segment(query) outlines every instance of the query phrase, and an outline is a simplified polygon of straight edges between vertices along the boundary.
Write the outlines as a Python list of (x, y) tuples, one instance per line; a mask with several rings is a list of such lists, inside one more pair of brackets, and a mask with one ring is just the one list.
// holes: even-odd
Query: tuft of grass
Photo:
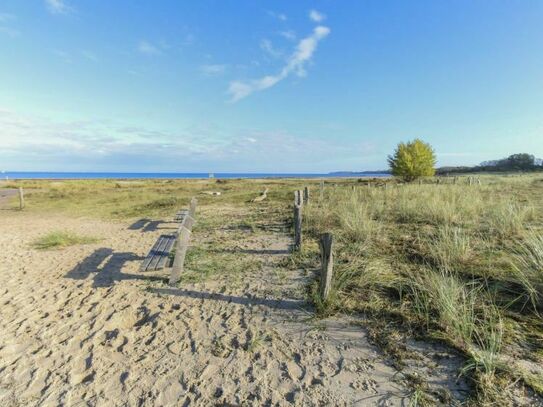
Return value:
[(196, 283), (214, 279), (220, 277), (228, 276), (229, 281), (234, 285), (238, 284), (244, 273), (256, 272), (261, 269), (261, 262), (257, 259), (232, 253), (209, 250), (205, 248), (193, 247), (187, 253), (185, 267), (185, 271), (181, 277), (181, 282), (185, 283), (188, 282)]
[(343, 205), (338, 206), (337, 211), (337, 216), (339, 220), (341, 231), (341, 237), (348, 242), (356, 244), (362, 249), (368, 249), (376, 237), (380, 235), (380, 226), (378, 222), (373, 219), (373, 215), (367, 204), (360, 203), (353, 194)]
[(524, 289), (525, 294), (536, 310), (538, 306), (543, 306), (543, 234), (538, 234), (532, 231), (525, 240), (520, 243), (513, 257), (514, 278)]
[(479, 300), (478, 297), (479, 287), (472, 288), (467, 286), (456, 277), (445, 271), (421, 270), (421, 274), (414, 274), (410, 286), (412, 296), (410, 305), (415, 312), (425, 323), (426, 327), (431, 328), (432, 323), (437, 323), (451, 340), (454, 344), (463, 349), (468, 349), (473, 339), (477, 321), (476, 312), (476, 307)]
[(511, 201), (502, 201), (490, 206), (486, 211), (489, 227), (489, 232), (494, 234), (499, 237), (504, 238), (509, 238), (519, 236), (525, 227), (525, 223), (533, 217), (534, 208), (529, 205), (521, 205), (518, 203)]
[(430, 259), (440, 268), (450, 271), (461, 271), (462, 267), (471, 259), (473, 252), (470, 236), (462, 229), (458, 227), (453, 227), (445, 225), (438, 228), (437, 233), (428, 239), (427, 243)]
[(61, 231), (55, 231), (41, 237), (37, 239), (32, 243), (32, 247), (39, 250), (44, 250), (48, 249), (59, 248), (81, 244), (89, 244), (99, 242), (97, 241), (101, 240), (95, 237), (86, 236), (82, 236), (75, 234), (71, 232)]

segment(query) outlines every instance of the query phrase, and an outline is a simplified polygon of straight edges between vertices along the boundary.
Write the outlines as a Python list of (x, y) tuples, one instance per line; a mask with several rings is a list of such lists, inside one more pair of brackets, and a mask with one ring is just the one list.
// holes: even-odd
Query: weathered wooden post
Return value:
[(194, 197), (193, 197), (190, 202), (189, 212), (189, 216), (191, 216), (194, 220), (195, 218), (196, 211), (197, 205), (197, 199)]
[(481, 181), (479, 177), (477, 177), (477, 182), (479, 186), (481, 185)]
[(191, 235), (191, 231), (185, 227), (184, 222), (179, 231), (176, 242), (176, 246), (175, 255), (170, 278), (169, 285), (175, 285), (179, 280), (182, 273), (184, 269), (184, 263), (189, 244), (190, 237)]
[(307, 186), (305, 186), (303, 192), (303, 201), (304, 205), (308, 204), (309, 202), (309, 190)]
[(294, 250), (300, 251), (302, 247), (302, 205), (296, 204), (295, 202), (294, 209)]
[(457, 177), (455, 176), (453, 180), (453, 184), (456, 185), (457, 181)]
[(469, 180), (469, 184), (471, 187), (473, 183), (473, 179), (470, 175)]
[(294, 201), (295, 205), (303, 205), (303, 194), (301, 190), (297, 190), (293, 193), (295, 194), (295, 198)]
[(179, 280), (184, 268), (184, 263), (189, 244), (192, 228), (195, 222), (197, 204), (197, 200), (194, 196), (190, 201), (189, 212), (185, 217), (178, 231), (177, 235), (174, 262), (173, 262), (169, 285), (175, 285)]
[(25, 206), (24, 196), (24, 192), (22, 187), (19, 187), (19, 196), (20, 206), (20, 210), (23, 210)]
[(333, 237), (331, 233), (325, 233), (321, 235), (319, 243), (321, 255), (321, 265), (320, 288), (320, 295), (322, 300), (324, 301), (328, 298), (331, 288), (333, 273), (333, 255), (332, 251)]

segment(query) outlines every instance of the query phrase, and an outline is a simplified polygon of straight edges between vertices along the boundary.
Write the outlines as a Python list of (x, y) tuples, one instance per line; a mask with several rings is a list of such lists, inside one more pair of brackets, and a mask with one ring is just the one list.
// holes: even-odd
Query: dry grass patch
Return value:
[(61, 231), (54, 231), (56, 232), (51, 232), (35, 240), (31, 245), (34, 248), (39, 250), (56, 249), (75, 245), (84, 244), (91, 244), (100, 241), (100, 239), (95, 237), (77, 235), (77, 234), (71, 232)]

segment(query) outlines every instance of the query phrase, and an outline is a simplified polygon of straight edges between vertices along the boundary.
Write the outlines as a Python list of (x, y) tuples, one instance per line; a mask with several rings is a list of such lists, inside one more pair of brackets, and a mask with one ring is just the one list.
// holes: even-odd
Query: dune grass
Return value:
[(84, 244), (89, 244), (98, 242), (100, 239), (95, 237), (87, 236), (82, 236), (71, 232), (61, 231), (55, 231), (47, 234), (38, 238), (32, 242), (32, 247), (36, 249), (41, 250), (56, 249), (75, 245)]
[[(305, 210), (304, 229), (309, 232), (309, 241), (317, 241), (320, 232), (333, 232), (335, 239), (335, 277), (331, 295), (325, 303), (317, 296), (316, 284), (309, 290), (319, 313), (324, 316), (337, 312), (362, 312), (373, 317), (382, 330), (383, 320), (400, 318), (405, 329), (423, 332), (430, 337), (444, 341), (465, 354), (467, 363), (461, 373), (472, 379), (475, 391), (470, 401), (477, 405), (506, 405), (511, 401), (499, 387), (520, 378), (529, 384), (532, 372), (512, 371), (505, 362), (509, 356), (510, 343), (524, 341), (526, 355), (543, 363), (543, 326), (540, 315), (543, 305), (543, 175), (527, 175), (523, 176), (484, 176), (482, 185), (470, 185), (462, 179), (455, 184), (449, 179), (442, 179), (439, 185), (429, 179), (421, 183), (401, 184), (390, 181), (387, 187), (347, 186), (326, 189), (323, 200), (315, 200)], [(318, 265), (318, 247), (307, 241), (304, 256), (298, 254), (296, 258), (312, 257)]]

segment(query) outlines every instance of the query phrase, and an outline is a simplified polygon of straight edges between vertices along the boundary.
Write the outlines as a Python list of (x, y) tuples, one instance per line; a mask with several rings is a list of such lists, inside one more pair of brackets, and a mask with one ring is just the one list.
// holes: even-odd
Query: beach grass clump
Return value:
[(488, 224), (488, 234), (497, 236), (503, 239), (516, 237), (522, 234), (522, 231), (526, 229), (526, 223), (534, 218), (534, 209), (531, 205), (518, 203), (511, 200), (498, 200), (497, 202), (489, 204), (486, 209), (485, 214)]
[(468, 264), (474, 255), (474, 250), (472, 246), (472, 240), (469, 234), (463, 228), (445, 225), (438, 227), (436, 231), (431, 235), (424, 238), (426, 245), (427, 255), (431, 262), (443, 270), (454, 271), (462, 271)]
[(95, 237), (78, 235), (74, 233), (70, 232), (62, 231), (55, 231), (47, 234), (38, 238), (32, 242), (32, 247), (39, 250), (43, 250), (67, 247), (70, 246), (84, 244), (90, 244), (98, 242), (100, 239)]
[(513, 256), (513, 268), (514, 270), (513, 277), (516, 283), (521, 285), (527, 298), (531, 303), (535, 309), (543, 306), (543, 234), (532, 231), (527, 236), (518, 246)]
[(411, 185), (400, 189), (394, 200), (396, 212), (396, 216), (398, 221), (406, 223), (426, 223), (437, 225), (461, 226), (472, 222), (480, 213), (484, 206), (482, 200), (481, 191), (472, 189), (469, 191), (467, 186), (449, 185)]
[[(318, 276), (310, 287), (310, 295), (321, 317), (337, 313), (361, 313), (386, 331), (389, 325), (406, 335), (410, 332), (440, 340), (464, 354), (466, 361), (461, 373), (472, 381), (474, 390), (470, 402), (480, 405), (512, 401), (511, 396), (499, 391), (500, 385), (516, 383), (519, 377), (527, 384), (531, 372), (515, 364), (515, 372), (504, 363), (509, 358), (519, 358), (511, 349), (512, 340), (533, 360), (543, 360), (539, 344), (541, 340), (540, 311), (543, 305), (543, 204), (543, 185), (531, 175), (510, 177), (498, 175), (481, 176), (481, 184), (471, 185), (463, 179), (455, 182), (428, 180), (420, 185), (376, 180), (369, 186), (343, 184), (328, 188), (321, 199), (304, 207), (304, 247), (315, 247), (321, 233), (330, 232), (334, 235), (334, 276), (331, 293), (325, 302), (319, 297)], [(311, 258), (304, 257), (303, 267), (308, 268), (311, 260), (318, 265), (318, 252), (314, 252)], [(531, 305), (530, 309), (518, 306), (520, 298)], [(392, 353), (400, 360), (403, 355), (400, 351)], [(530, 385), (536, 392), (542, 386)]]
[(375, 220), (369, 203), (364, 202), (360, 202), (355, 195), (352, 195), (337, 205), (336, 214), (339, 221), (339, 226), (341, 233), (341, 238), (350, 243), (355, 244), (360, 248), (366, 249), (371, 245), (372, 241), (380, 235), (380, 224)]
[(477, 320), (476, 311), (478, 300), (479, 287), (469, 287), (456, 277), (445, 271), (426, 270), (422, 269), (412, 275), (409, 286), (411, 291), (410, 306), (415, 313), (423, 320), (426, 326), (430, 328), (433, 323), (437, 323), (449, 339), (461, 348), (467, 349), (473, 338)]

